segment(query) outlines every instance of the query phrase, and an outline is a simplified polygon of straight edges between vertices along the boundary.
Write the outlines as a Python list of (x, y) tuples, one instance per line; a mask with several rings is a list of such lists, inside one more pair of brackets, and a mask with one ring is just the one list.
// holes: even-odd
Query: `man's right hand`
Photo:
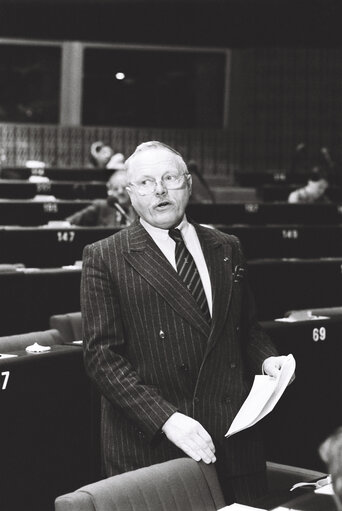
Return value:
[(174, 443), (178, 447), (187, 455), (197, 461), (203, 460), (203, 461), (208, 464), (216, 462), (215, 452), (215, 448), (211, 438), (207, 431), (205, 430), (199, 422), (179, 412), (175, 412), (163, 425), (162, 430), (170, 441)]

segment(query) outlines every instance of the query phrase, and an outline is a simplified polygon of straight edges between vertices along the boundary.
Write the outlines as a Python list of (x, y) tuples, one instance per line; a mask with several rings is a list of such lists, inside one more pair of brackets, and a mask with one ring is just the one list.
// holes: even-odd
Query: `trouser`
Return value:
[(232, 475), (230, 470), (226, 464), (226, 456), (229, 456), (229, 449), (228, 452), (223, 444), (216, 443), (216, 454), (217, 460), (215, 464), (218, 477), (227, 506), (228, 505), (235, 502), (247, 505), (251, 505), (256, 501), (266, 495), (267, 491), (267, 482), (266, 465), (260, 464), (260, 470), (252, 473), (237, 475)]

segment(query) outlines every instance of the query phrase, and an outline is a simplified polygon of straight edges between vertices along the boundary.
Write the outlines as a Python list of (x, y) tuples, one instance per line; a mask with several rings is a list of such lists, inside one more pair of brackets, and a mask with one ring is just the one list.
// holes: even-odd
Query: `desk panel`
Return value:
[(28, 179), (31, 175), (36, 176), (45, 176), (52, 180), (73, 181), (101, 181), (106, 182), (113, 172), (113, 169), (102, 169), (86, 167), (84, 168), (57, 168), (47, 167), (44, 169), (39, 168), (37, 169), (31, 169), (24, 167), (2, 167), (0, 170), (0, 177), (3, 179)]
[(282, 316), (286, 310), (338, 306), (342, 304), (342, 275), (341, 270), (342, 258), (327, 258), (325, 259), (291, 259), (287, 260), (271, 259), (264, 259), (249, 261), (248, 266), (249, 281), (255, 297), (259, 320), (275, 319)]
[(341, 371), (342, 349), (342, 317), (335, 316), (327, 320), (311, 320), (292, 323), (268, 322), (261, 323), (272, 338), (281, 354), (292, 353), (296, 360), (296, 379), (286, 390), (277, 406), (263, 422), (267, 452), (267, 460), (325, 471), (325, 465), (321, 460), (317, 451), (320, 444), (335, 429), (342, 424), (342, 380)]
[(0, 332), (1, 336), (40, 330), (49, 329), (49, 317), (54, 314), (80, 311), (80, 270), (47, 269), (35, 270), (37, 271), (13, 272), (0, 274), (0, 307), (1, 313)]
[(76, 260), (81, 260), (84, 246), (113, 234), (118, 230), (113, 228), (83, 227), (75, 227), (68, 228), (10, 227), (0, 228), (0, 244), (1, 248), (0, 257), (0, 263), (15, 263), (20, 262), (24, 264), (28, 267), (37, 267), (41, 268), (50, 267), (56, 267), (74, 264)]
[[(64, 228), (14, 227), (0, 227), (0, 263), (14, 263), (21, 262), (27, 266), (54, 267), (72, 264), (77, 260), (81, 259), (83, 249), (85, 245), (106, 237), (117, 231), (119, 229), (100, 227), (78, 227)], [(263, 257), (272, 258), (286, 257), (309, 258), (342, 256), (342, 226), (237, 226), (231, 227), (222, 225), (217, 227), (224, 232), (238, 236), (241, 241), (247, 259), (254, 259)]]
[(309, 225), (288, 224), (284, 225), (271, 225), (261, 226), (257, 225), (249, 226), (233, 226), (223, 225), (217, 227), (228, 234), (234, 234), (240, 239), (245, 255), (247, 259), (266, 258), (302, 258), (335, 257), (342, 256), (342, 225)]
[(265, 203), (261, 202), (255, 202), (251, 203), (202, 204), (188, 204), (187, 211), (191, 218), (200, 223), (222, 224), (226, 225), (243, 224), (249, 225), (300, 224), (310, 225), (321, 224), (337, 224), (341, 223), (342, 217), (342, 208), (337, 204), (290, 204), (286, 202)]
[(50, 221), (63, 220), (74, 212), (78, 211), (91, 204), (91, 201), (77, 200), (63, 201), (61, 200), (51, 201), (17, 200), (12, 200), (0, 199), (0, 221), (1, 225), (34, 226), (42, 225), (46, 224)]
[(235, 177), (236, 182), (243, 186), (257, 186), (265, 184), (282, 184), (301, 183), (299, 184), (307, 183), (307, 181), (310, 176), (310, 172), (302, 172), (300, 173), (296, 172), (274, 171), (275, 172), (267, 171), (263, 172), (236, 172)]
[(0, 405), (1, 409), (0, 434), (2, 440), (1, 451), (0, 508), (5, 511), (53, 511), (56, 496), (76, 489), (99, 478), (98, 466), (95, 461), (94, 422), (97, 412), (93, 405), (90, 384), (83, 367), (82, 349), (78, 347), (64, 346), (56, 346), (48, 353), (37, 355), (29, 355), (24, 352), (18, 352), (18, 358), (0, 360)]
[[(233, 225), (237, 224), (250, 225), (272, 225), (277, 224), (286, 225), (290, 224), (301, 225), (336, 225), (342, 222), (342, 206), (334, 204), (300, 204), (276, 203), (256, 203), (199, 204), (193, 203), (188, 205), (187, 210), (189, 217), (200, 223), (205, 223), (219, 225)], [(31, 200), (10, 200), (0, 199), (0, 221), (2, 225), (40, 225), (45, 224), (50, 220), (62, 219), (88, 205), (91, 201), (75, 200), (59, 200), (51, 202), (39, 202)]]
[[(339, 306), (342, 302), (342, 279), (341, 270), (342, 258), (328, 260), (253, 260), (249, 262), (248, 269), (250, 284), (256, 300), (259, 321), (281, 317), (286, 310), (309, 308)], [(48, 320), (51, 315), (55, 314), (79, 311), (80, 307), (79, 292), (81, 269), (60, 269), (48, 268), (34, 271), (26, 270), (0, 274), (0, 308), (3, 320), (0, 325), (0, 335), (7, 335), (35, 330), (42, 330), (48, 328)]]
[(68, 181), (59, 181), (39, 182), (35, 183), (22, 180), (0, 180), (0, 198), (15, 199), (27, 199), (32, 198), (38, 194), (53, 195), (57, 198), (62, 199), (80, 199), (89, 200), (97, 198), (105, 198), (107, 195), (106, 183), (102, 182)]

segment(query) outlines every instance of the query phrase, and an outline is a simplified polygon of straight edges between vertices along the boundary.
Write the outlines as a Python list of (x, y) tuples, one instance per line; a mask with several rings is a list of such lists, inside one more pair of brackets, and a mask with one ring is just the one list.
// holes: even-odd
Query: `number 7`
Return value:
[(10, 373), (10, 371), (5, 371), (1, 373), (1, 376), (4, 376), (4, 381), (2, 386), (2, 390), (5, 390), (7, 386), (8, 381)]

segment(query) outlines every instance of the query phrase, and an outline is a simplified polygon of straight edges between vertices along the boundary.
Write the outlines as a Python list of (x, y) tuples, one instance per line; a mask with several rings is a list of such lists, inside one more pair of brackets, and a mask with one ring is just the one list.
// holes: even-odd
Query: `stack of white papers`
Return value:
[(295, 371), (296, 364), (293, 355), (289, 353), (277, 377), (273, 377), (266, 375), (256, 375), (250, 392), (231, 425), (225, 436), (228, 437), (252, 426), (272, 411), (275, 406), (284, 392), (292, 377)]

